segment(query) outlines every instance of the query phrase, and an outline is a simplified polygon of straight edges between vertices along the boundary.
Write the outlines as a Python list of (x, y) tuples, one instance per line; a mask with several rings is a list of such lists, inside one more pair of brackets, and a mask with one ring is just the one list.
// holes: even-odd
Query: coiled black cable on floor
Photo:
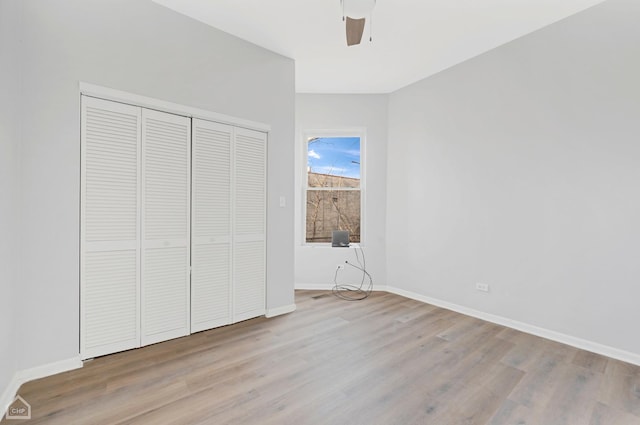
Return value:
[[(332, 289), (333, 295), (341, 299), (348, 301), (358, 301), (363, 300), (369, 297), (373, 289), (373, 281), (372, 277), (366, 269), (366, 260), (364, 252), (361, 246), (357, 245), (354, 250), (358, 264), (358, 266), (345, 260), (345, 264), (358, 270), (362, 271), (362, 278), (359, 285), (353, 284), (338, 284), (338, 274), (341, 269), (337, 267), (334, 276), (334, 285)], [(358, 253), (358, 249), (362, 255), (362, 262)], [(365, 288), (365, 282), (368, 278), (368, 284)]]

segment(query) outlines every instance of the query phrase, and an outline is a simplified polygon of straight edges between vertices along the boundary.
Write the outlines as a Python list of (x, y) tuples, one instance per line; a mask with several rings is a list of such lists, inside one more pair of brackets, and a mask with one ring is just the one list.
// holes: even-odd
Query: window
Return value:
[(332, 230), (344, 230), (349, 231), (351, 243), (359, 243), (361, 239), (361, 205), (362, 197), (361, 174), (361, 136), (341, 136), (339, 137), (306, 137), (307, 162), (306, 183), (306, 231), (305, 242), (310, 243), (322, 243), (331, 242)]

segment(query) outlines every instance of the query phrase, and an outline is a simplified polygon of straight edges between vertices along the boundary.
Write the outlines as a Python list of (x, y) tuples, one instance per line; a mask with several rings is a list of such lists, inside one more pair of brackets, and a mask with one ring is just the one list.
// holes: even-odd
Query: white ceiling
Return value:
[(347, 47), (340, 0), (153, 0), (158, 3), (238, 37), (295, 60), (296, 76), (296, 91), (302, 93), (389, 93), (599, 3), (604, 0), (378, 0), (373, 13), (373, 42), (368, 42), (369, 18), (361, 46)]

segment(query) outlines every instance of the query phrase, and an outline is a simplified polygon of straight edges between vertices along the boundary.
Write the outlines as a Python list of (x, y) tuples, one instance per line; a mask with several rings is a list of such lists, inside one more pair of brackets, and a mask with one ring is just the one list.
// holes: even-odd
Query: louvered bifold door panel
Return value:
[(189, 118), (145, 109), (142, 113), (142, 262), (141, 287), (141, 343), (146, 345), (190, 334), (190, 287), (189, 278), (190, 256), (190, 162), (191, 123)]
[(234, 164), (233, 168), (234, 194), (233, 210), (234, 216), (233, 249), (233, 321), (236, 322), (265, 314), (265, 275), (266, 271), (265, 258), (266, 191), (266, 134), (236, 127), (234, 141)]
[(191, 331), (196, 332), (231, 323), (231, 161), (231, 140), (234, 127), (193, 118), (192, 155), (192, 276), (191, 299)]
[(81, 151), (81, 252), (80, 263), (81, 287), (80, 348), (82, 360), (140, 346), (140, 318), (139, 311), (140, 289), (139, 272), (140, 250), (139, 230), (140, 152), (140, 108), (82, 96)]

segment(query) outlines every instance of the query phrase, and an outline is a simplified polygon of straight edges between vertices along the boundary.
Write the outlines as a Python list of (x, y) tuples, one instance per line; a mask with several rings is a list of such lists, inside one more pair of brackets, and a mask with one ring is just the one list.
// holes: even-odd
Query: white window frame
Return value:
[[(302, 209), (300, 228), (301, 228), (301, 242), (302, 246), (311, 247), (331, 247), (331, 243), (323, 242), (306, 242), (306, 235), (307, 201), (308, 182), (307, 175), (308, 153), (308, 139), (315, 137), (329, 138), (352, 137), (356, 137), (360, 138), (360, 232), (360, 242), (351, 246), (365, 246), (366, 236), (366, 210), (365, 212), (366, 198), (366, 128), (346, 128), (344, 129), (315, 129), (303, 130), (301, 144), (302, 145), (299, 172), (300, 172)], [(328, 188), (325, 190), (331, 190), (336, 188)]]

